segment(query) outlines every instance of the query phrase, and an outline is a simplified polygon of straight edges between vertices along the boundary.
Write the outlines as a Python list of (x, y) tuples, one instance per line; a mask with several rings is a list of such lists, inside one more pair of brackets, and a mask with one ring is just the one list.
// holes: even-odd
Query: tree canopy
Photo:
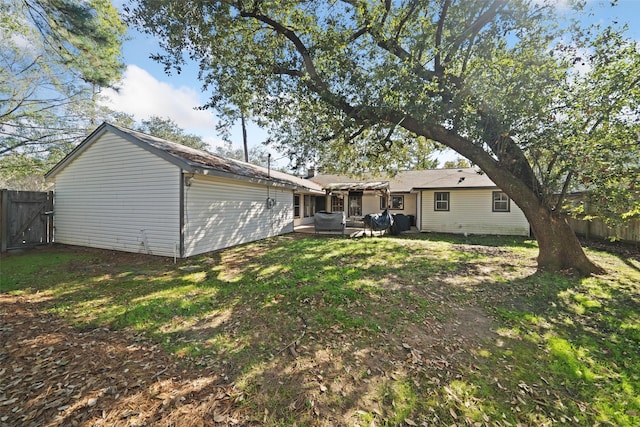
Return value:
[[(257, 165), (265, 167), (269, 167), (269, 153), (263, 146), (255, 145), (248, 149), (248, 162)], [(232, 144), (229, 142), (223, 146), (219, 146), (212, 152), (217, 155), (228, 158), (244, 161), (245, 157), (244, 148), (234, 148)]]
[(187, 57), (200, 63), (200, 77), (211, 95), (208, 107), (222, 109), (238, 105), (270, 130), (273, 143), (299, 162), (317, 158), (321, 167), (356, 172), (391, 167), (422, 140), (435, 141), (454, 150), (479, 167), (522, 208), (540, 245), (539, 268), (555, 270), (573, 269), (586, 274), (599, 270), (586, 257), (564, 218), (563, 194), (583, 188), (600, 198), (612, 215), (637, 214), (639, 205), (628, 196), (638, 186), (638, 139), (640, 55), (636, 42), (624, 39), (623, 29), (596, 26), (584, 27), (570, 17), (582, 12), (586, 2), (573, 2), (574, 12), (556, 10), (554, 1), (498, 0), (316, 1), (235, 1), (175, 3), (170, 1), (141, 0), (129, 9), (129, 20), (158, 38), (164, 50), (155, 57), (167, 67), (180, 67)]
[(156, 116), (152, 116), (147, 119), (143, 119), (139, 124), (134, 125), (133, 129), (142, 132), (161, 138), (198, 149), (205, 149), (207, 146), (206, 142), (198, 135), (188, 133), (170, 118), (163, 118)]
[(444, 163), (443, 167), (447, 169), (466, 168), (467, 168), (471, 167), (471, 165), (468, 160), (467, 160), (463, 158), (457, 158), (455, 161), (451, 160)]
[(124, 67), (119, 53), (127, 29), (109, 0), (8, 0), (0, 3), (0, 156), (11, 153), (36, 156), (40, 158), (63, 155), (86, 134), (88, 129), (96, 124), (98, 116), (103, 114), (95, 102), (100, 88), (112, 86), (119, 81)]

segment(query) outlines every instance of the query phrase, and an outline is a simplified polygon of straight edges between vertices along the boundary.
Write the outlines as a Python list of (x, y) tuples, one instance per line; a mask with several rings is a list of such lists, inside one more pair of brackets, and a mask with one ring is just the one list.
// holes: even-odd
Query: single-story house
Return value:
[(55, 239), (58, 243), (182, 258), (294, 231), (295, 200), (326, 195), (321, 186), (309, 180), (239, 161), (225, 158), (121, 127), (103, 123), (68, 155), (46, 174), (46, 179), (55, 183), (54, 215)]
[(338, 175), (315, 175), (308, 178), (324, 188), (326, 193), (324, 204), (330, 211), (344, 211), (349, 220), (357, 221), (367, 214), (378, 213), (388, 207), (393, 214), (403, 214), (411, 217), (411, 222), (419, 231), (467, 234), (514, 235), (528, 236), (530, 232), (528, 221), (518, 206), (490, 180), (488, 176), (475, 168), (464, 168), (460, 169), (443, 169), (403, 171), (392, 177), (380, 177), (372, 176), (361, 179)]
[(475, 168), (404, 171), (392, 177), (356, 179), (338, 175), (313, 175), (306, 179), (255, 165), (218, 156), (125, 128), (103, 123), (68, 155), (46, 174), (46, 179), (55, 183), (54, 211), (55, 241), (59, 243), (183, 258), (294, 231), (295, 226), (313, 223), (314, 214), (319, 211), (344, 212), (351, 222), (358, 222), (368, 213), (378, 213), (386, 208), (407, 215), (418, 231), (479, 234), (529, 235), (529, 225), (521, 210), (484, 174)]

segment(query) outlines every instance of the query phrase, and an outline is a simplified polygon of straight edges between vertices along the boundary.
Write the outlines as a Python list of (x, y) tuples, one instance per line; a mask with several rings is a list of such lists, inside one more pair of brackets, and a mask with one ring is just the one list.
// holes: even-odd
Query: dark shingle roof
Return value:
[(387, 182), (391, 192), (398, 193), (409, 192), (413, 190), (426, 189), (482, 188), (495, 188), (496, 186), (487, 175), (476, 168), (463, 168), (461, 169), (439, 169), (408, 171), (401, 171), (393, 177), (381, 176), (366, 176), (362, 178), (355, 178), (341, 175), (323, 174), (317, 175), (309, 179), (325, 188), (340, 189), (334, 186), (346, 186), (352, 185), (355, 189), (359, 183), (365, 185), (373, 179), (377, 179), (381, 182)]
[(73, 151), (47, 173), (46, 177), (50, 178), (66, 166), (91, 144), (106, 132), (109, 131), (157, 155), (189, 172), (255, 181), (265, 181), (297, 189), (302, 189), (318, 193), (322, 192), (322, 187), (315, 183), (298, 177), (274, 170), (233, 159), (226, 158), (170, 141), (140, 132), (106, 123), (103, 123)]

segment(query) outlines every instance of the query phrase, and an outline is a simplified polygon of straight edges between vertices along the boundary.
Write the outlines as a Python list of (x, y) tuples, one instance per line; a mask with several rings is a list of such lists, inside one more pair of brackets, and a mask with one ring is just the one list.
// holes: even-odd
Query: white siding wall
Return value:
[(416, 195), (416, 225), (419, 230), (421, 228), (421, 224), (423, 212), (422, 205), (423, 196), (422, 192), (418, 192)]
[(399, 211), (394, 210), (391, 212), (396, 213), (402, 213), (406, 215), (412, 215), (416, 217), (418, 216), (417, 207), (417, 196), (414, 192), (410, 194), (404, 194), (404, 210), (397, 210)]
[(473, 190), (456, 190), (450, 191), (450, 211), (434, 211), (434, 191), (423, 191), (421, 196), (422, 202), (421, 206), (420, 231), (434, 232), (503, 235), (529, 235), (529, 224), (519, 207), (512, 200), (510, 204), (510, 212), (492, 212), (492, 190)]
[(133, 252), (151, 253), (155, 255), (172, 256), (179, 241), (179, 193), (180, 171), (177, 167), (139, 147), (111, 133), (107, 133), (91, 145), (55, 177), (55, 241), (59, 243)]
[(266, 186), (225, 179), (197, 176), (189, 187), (185, 187), (185, 255), (190, 256), (286, 233), (293, 232), (293, 192), (289, 190), (270, 188), (269, 195), (277, 201), (272, 210), (266, 207), (267, 191)]

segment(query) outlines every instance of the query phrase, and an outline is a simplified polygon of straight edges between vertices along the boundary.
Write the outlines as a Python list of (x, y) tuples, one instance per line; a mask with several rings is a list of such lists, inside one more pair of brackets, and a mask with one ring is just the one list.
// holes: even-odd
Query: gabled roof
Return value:
[(489, 188), (498, 188), (487, 175), (476, 168), (460, 168), (456, 169), (438, 169), (407, 171), (401, 171), (393, 177), (383, 176), (366, 176), (362, 178), (355, 178), (341, 175), (319, 174), (309, 179), (327, 189), (339, 189), (334, 186), (343, 186), (346, 190), (350, 184), (355, 189), (358, 184), (367, 184), (373, 179), (388, 183), (389, 190), (394, 193), (407, 193), (416, 190), (436, 189)]
[(215, 155), (205, 151), (196, 149), (180, 144), (129, 129), (109, 124), (103, 123), (69, 154), (49, 171), (45, 176), (48, 180), (61, 171), (104, 134), (110, 132), (156, 155), (190, 173), (208, 175), (242, 180), (259, 183), (268, 183), (298, 190), (304, 190), (316, 193), (323, 193), (322, 187), (315, 183), (302, 178), (248, 163)]

